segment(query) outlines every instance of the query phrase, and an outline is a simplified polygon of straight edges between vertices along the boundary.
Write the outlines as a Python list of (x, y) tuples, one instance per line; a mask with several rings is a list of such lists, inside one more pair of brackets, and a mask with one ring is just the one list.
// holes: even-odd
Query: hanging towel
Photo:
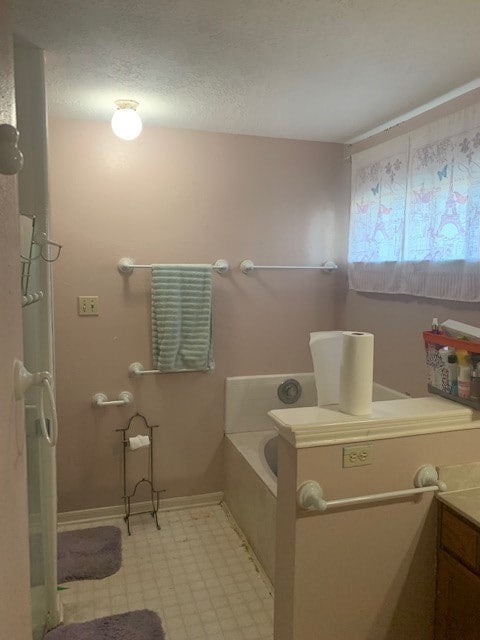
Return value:
[(185, 371), (207, 371), (213, 369), (211, 316), (212, 294), (212, 268), (211, 264), (187, 265), (158, 265), (152, 264), (152, 336), (153, 364), (158, 370), (166, 372)]

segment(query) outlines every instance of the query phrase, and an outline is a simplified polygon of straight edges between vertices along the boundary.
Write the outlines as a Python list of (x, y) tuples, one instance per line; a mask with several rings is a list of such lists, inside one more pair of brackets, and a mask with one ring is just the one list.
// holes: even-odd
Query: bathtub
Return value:
[[(231, 377), (226, 380), (225, 459), (225, 503), (251, 546), (270, 581), (274, 584), (276, 523), (277, 469), (277, 434), (273, 422), (267, 414), (268, 410), (289, 407), (316, 406), (317, 398), (313, 373)], [(283, 404), (277, 394), (278, 386), (287, 378), (294, 378), (300, 383), (302, 391), (300, 398), (294, 404)], [(407, 398), (405, 395), (378, 384), (374, 383), (373, 401)]]

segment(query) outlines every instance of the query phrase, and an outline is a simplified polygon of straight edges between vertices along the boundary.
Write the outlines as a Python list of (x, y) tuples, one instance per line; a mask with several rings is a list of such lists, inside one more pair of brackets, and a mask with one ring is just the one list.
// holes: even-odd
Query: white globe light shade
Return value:
[(126, 140), (132, 140), (138, 137), (142, 130), (142, 120), (134, 108), (119, 108), (113, 113), (111, 124), (113, 132), (120, 138)]

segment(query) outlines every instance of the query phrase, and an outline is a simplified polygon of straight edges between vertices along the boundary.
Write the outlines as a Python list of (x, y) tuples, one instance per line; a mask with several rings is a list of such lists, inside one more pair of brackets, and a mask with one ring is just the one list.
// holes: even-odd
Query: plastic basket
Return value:
[(442, 347), (452, 347), (456, 350), (467, 351), (470, 355), (471, 360), (480, 362), (480, 342), (474, 342), (458, 339), (428, 331), (423, 331), (423, 337), (425, 346), (427, 373), (427, 379), (428, 391), (467, 406), (480, 410), (480, 400), (474, 400), (449, 393), (448, 388), (448, 372), (440, 356), (439, 352)]

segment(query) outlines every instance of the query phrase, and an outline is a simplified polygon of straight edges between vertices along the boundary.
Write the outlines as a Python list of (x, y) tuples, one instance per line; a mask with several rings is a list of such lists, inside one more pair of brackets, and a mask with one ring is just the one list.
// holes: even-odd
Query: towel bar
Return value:
[(414, 488), (403, 490), (338, 499), (326, 501), (323, 496), (323, 490), (319, 483), (315, 481), (307, 481), (301, 484), (297, 491), (297, 503), (300, 508), (307, 510), (323, 512), (332, 508), (339, 507), (343, 507), (404, 497), (420, 494), (431, 491), (446, 491), (447, 489), (445, 482), (439, 480), (437, 471), (433, 465), (424, 465), (417, 472), (414, 479)]
[[(134, 260), (130, 258), (126, 257), (121, 259), (118, 263), (117, 267), (120, 273), (127, 275), (131, 274), (135, 268), (151, 269), (152, 265), (150, 264), (135, 264)], [(212, 266), (213, 270), (217, 271), (218, 274), (223, 274), (229, 271), (229, 265), (228, 261), (222, 259), (218, 259)]]
[(338, 269), (338, 267), (333, 261), (327, 261), (322, 265), (289, 266), (287, 265), (266, 265), (268, 266), (255, 265), (251, 259), (245, 259), (240, 264), (240, 268), (243, 273), (247, 274), (255, 270), (303, 270), (307, 269), (312, 270), (321, 270), (328, 274)]
[(99, 393), (95, 394), (92, 398), (92, 404), (94, 407), (117, 406), (127, 406), (133, 403), (133, 394), (127, 391), (123, 391), (118, 395), (118, 399), (109, 401), (107, 396), (103, 393)]

